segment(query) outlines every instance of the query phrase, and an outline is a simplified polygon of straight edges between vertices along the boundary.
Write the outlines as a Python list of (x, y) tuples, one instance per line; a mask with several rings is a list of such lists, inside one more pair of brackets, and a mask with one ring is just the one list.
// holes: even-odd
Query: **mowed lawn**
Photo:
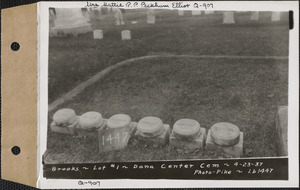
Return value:
[[(79, 115), (91, 110), (100, 112), (106, 118), (118, 113), (125, 113), (131, 116), (135, 122), (146, 116), (156, 116), (161, 118), (164, 122), (172, 126), (176, 120), (183, 118), (190, 118), (198, 120), (200, 125), (208, 130), (215, 123), (224, 121), (233, 123), (239, 127), (244, 134), (244, 148), (246, 152), (243, 157), (277, 156), (275, 122), (277, 105), (287, 105), (287, 97), (288, 79), (287, 75), (288, 67), (287, 61), (262, 60), (200, 59), (180, 59), (160, 58), (155, 60), (133, 63), (129, 66), (122, 67), (114, 71), (106, 78), (91, 86), (71, 101), (61, 106), (71, 108)], [(130, 142), (128, 147), (123, 150), (102, 154), (98, 154), (98, 142), (85, 139), (77, 139), (67, 136), (48, 132), (48, 149), (45, 158), (46, 163), (61, 162), (94, 162), (127, 161), (160, 160), (220, 158), (229, 157), (228, 155), (209, 152), (178, 150), (168, 147), (155, 147), (140, 145), (134, 140)], [(50, 113), (50, 119), (54, 113)]]
[[(105, 15), (105, 20), (99, 20), (99, 16), (93, 15), (91, 21), (93, 29), (102, 29), (104, 33), (104, 39), (100, 40), (94, 40), (92, 32), (76, 37), (69, 37), (63, 38), (53, 37), (49, 38), (49, 104), (61, 96), (106, 67), (127, 59), (141, 56), (157, 54), (174, 54), (179, 55), (183, 54), (200, 55), (270, 55), (288, 56), (288, 13), (282, 13), (282, 21), (275, 23), (271, 23), (271, 12), (260, 12), (260, 21), (249, 21), (250, 12), (235, 12), (236, 25), (226, 25), (222, 24), (222, 12), (216, 12), (211, 15), (206, 15), (192, 16), (190, 11), (186, 11), (184, 17), (179, 17), (177, 11), (157, 11), (156, 18), (156, 24), (146, 24), (146, 10), (128, 10), (124, 15), (125, 26), (116, 26), (112, 15)], [(121, 31), (125, 29), (131, 30), (133, 40), (127, 41), (121, 41)], [(138, 24), (131, 24), (132, 21), (138, 21)]]
[[(78, 116), (88, 111), (98, 111), (106, 118), (118, 113), (125, 113), (131, 116), (132, 120), (137, 121), (146, 116), (156, 116), (161, 118), (163, 122), (172, 126), (176, 120), (183, 118), (190, 118), (198, 120), (200, 125), (208, 130), (213, 124), (224, 121), (233, 123), (239, 127), (244, 134), (244, 157), (268, 157), (277, 155), (277, 138), (275, 128), (275, 120), (278, 105), (288, 105), (288, 60), (262, 59), (231, 59), (157, 58), (157, 59), (133, 63), (115, 70), (106, 77), (86, 89), (72, 100), (64, 103), (58, 109), (66, 107), (74, 109)], [(267, 12), (260, 14), (261, 18), (260, 22), (249, 22), (249, 12), (236, 12), (236, 25), (222, 25), (222, 13), (216, 12), (212, 15), (191, 16), (187, 14), (182, 18), (178, 16), (176, 11), (164, 11), (158, 12), (155, 25), (146, 25), (146, 13), (141, 11), (134, 14), (124, 13), (126, 26), (114, 26), (113, 19), (103, 23), (104, 40), (93, 40), (92, 33), (68, 38), (50, 38), (49, 57), (49, 103), (108, 66), (130, 58), (158, 54), (191, 55), (251, 55), (288, 56), (288, 25), (287, 14), (282, 14), (283, 21), (276, 23), (269, 22), (271, 14)], [(206, 151), (192, 151), (175, 149), (169, 146), (161, 147), (155, 147), (142, 145), (135, 140), (131, 140), (125, 149), (103, 154), (98, 154), (98, 143), (87, 139), (80, 139), (48, 131), (47, 151), (44, 156), (45, 163), (63, 163), (129, 161), (160, 160), (193, 159), (226, 158), (231, 156), (225, 154)], [(132, 30), (132, 41), (120, 41), (120, 32), (123, 28)], [(93, 28), (101, 28), (101, 20), (92, 19)], [(50, 124), (54, 112), (50, 112), (48, 118)], [(131, 20), (136, 20), (140, 22), (134, 25), (130, 24)]]

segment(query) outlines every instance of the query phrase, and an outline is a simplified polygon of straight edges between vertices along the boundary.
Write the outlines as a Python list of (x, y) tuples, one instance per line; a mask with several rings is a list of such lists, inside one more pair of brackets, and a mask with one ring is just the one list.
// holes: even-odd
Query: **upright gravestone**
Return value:
[(279, 106), (278, 109), (276, 123), (276, 128), (278, 135), (278, 150), (279, 156), (288, 156), (288, 106)]
[(55, 26), (50, 29), (50, 36), (55, 36), (62, 37), (71, 35), (73, 36), (77, 36), (78, 34), (82, 34), (93, 31), (92, 30), (91, 25), (88, 21), (82, 14), (82, 12), (80, 8), (56, 8), (56, 19), (54, 22)]
[(253, 12), (252, 11), (250, 18), (251, 21), (257, 21), (259, 17), (259, 12), (257, 11)]
[(216, 124), (212, 126), (208, 132), (206, 143), (206, 149), (212, 151), (221, 151), (231, 155), (234, 157), (239, 157), (242, 155), (243, 151), (243, 133), (241, 132), (240, 131), (238, 127), (230, 123), (222, 122)]
[(182, 10), (178, 10), (178, 15), (180, 16), (184, 16), (184, 11)]
[(123, 16), (121, 10), (117, 8), (111, 8), (111, 12), (112, 11), (114, 16), (116, 20), (116, 25), (124, 25)]
[(88, 22), (92, 21), (90, 19), (90, 15), (88, 10), (85, 8), (83, 10), (82, 8), (82, 12), (83, 16), (87, 19)]
[(280, 21), (281, 13), (279, 12), (272, 12), (271, 21), (275, 22)]
[(211, 14), (215, 13), (213, 12), (215, 11), (205, 11), (205, 13), (206, 15)]
[(192, 10), (192, 15), (201, 15), (201, 11), (199, 10)]
[(135, 134), (135, 136), (138, 140), (147, 144), (154, 145), (164, 145), (168, 143), (170, 132), (170, 126), (166, 124), (163, 124), (162, 120), (160, 118), (156, 117), (144, 117), (138, 122), (137, 126), (137, 130)]
[(170, 136), (170, 145), (177, 148), (182, 149), (188, 149), (193, 150), (198, 149), (203, 150), (204, 148), (206, 137), (206, 129), (199, 126), (201, 125), (196, 120), (190, 119), (181, 119), (177, 121), (176, 121), (174, 125), (173, 126), (173, 130)]
[(235, 23), (234, 16), (234, 12), (224, 12), (223, 15), (223, 24), (234, 24)]
[(121, 36), (122, 40), (131, 40), (131, 31), (129, 30), (124, 30), (121, 32)]
[(155, 24), (155, 10), (153, 9), (148, 9), (147, 12), (147, 23), (150, 24)]
[(56, 18), (56, 17), (55, 13), (54, 8), (50, 8), (49, 11), (49, 28), (55, 27), (54, 26), (54, 22)]
[(135, 131), (137, 123), (135, 122), (131, 122), (131, 117), (125, 114), (116, 114), (109, 118), (106, 123), (107, 127), (106, 129), (102, 130), (99, 131), (99, 152), (107, 152), (115, 150), (119, 150), (124, 148), (126, 147), (131, 136)]
[(101, 30), (95, 30), (94, 29), (93, 34), (94, 39), (103, 39), (103, 31)]

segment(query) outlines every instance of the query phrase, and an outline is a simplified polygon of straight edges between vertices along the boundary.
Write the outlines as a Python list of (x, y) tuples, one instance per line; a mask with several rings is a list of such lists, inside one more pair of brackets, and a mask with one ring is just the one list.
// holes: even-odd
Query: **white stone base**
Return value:
[(181, 149), (186, 149), (193, 150), (198, 149), (203, 150), (205, 145), (206, 135), (206, 129), (201, 127), (200, 130), (200, 136), (193, 140), (184, 140), (176, 138), (173, 130), (170, 136), (170, 146), (172, 146)]
[(108, 128), (99, 131), (98, 136), (99, 149), (99, 153), (109, 152), (111, 151), (124, 149), (127, 145), (129, 140), (133, 135), (136, 132), (137, 124), (136, 122), (131, 122), (130, 124), (124, 127), (114, 128), (106, 127)]
[(145, 144), (151, 145), (155, 144), (156, 145), (161, 145), (161, 146), (165, 145), (169, 142), (170, 130), (170, 126), (168, 124), (164, 124), (163, 126), (164, 130), (163, 130), (162, 134), (156, 137), (150, 138), (144, 137), (143, 134), (142, 136), (138, 130), (135, 133), (135, 138), (139, 140), (141, 142)]
[(236, 144), (232, 146), (222, 146), (215, 143), (214, 142), (212, 138), (209, 129), (207, 136), (206, 145), (205, 149), (211, 151), (219, 151), (232, 155), (234, 157), (238, 158), (242, 156), (243, 152), (243, 134), (244, 133), (240, 132), (239, 142)]
[(78, 137), (82, 137), (81, 138), (85, 137), (93, 139), (98, 139), (99, 133), (99, 131), (104, 130), (107, 128), (106, 123), (107, 123), (107, 119), (104, 119), (103, 124), (97, 129), (93, 130), (89, 130), (83, 129), (79, 126), (77, 128)]
[(77, 134), (77, 128), (79, 124), (79, 121), (78, 120), (76, 121), (72, 124), (65, 127), (57, 126), (54, 121), (51, 123), (50, 128), (52, 132), (54, 132), (64, 134), (76, 136)]

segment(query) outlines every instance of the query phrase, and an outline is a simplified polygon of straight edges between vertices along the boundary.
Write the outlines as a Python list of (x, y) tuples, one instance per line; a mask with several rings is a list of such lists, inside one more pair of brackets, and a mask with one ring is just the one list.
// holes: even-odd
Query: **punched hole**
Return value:
[(13, 42), (11, 45), (11, 49), (14, 51), (18, 51), (20, 48), (20, 46), (18, 42)]
[(21, 150), (20, 147), (16, 146), (14, 146), (11, 150), (14, 155), (16, 155), (20, 154)]

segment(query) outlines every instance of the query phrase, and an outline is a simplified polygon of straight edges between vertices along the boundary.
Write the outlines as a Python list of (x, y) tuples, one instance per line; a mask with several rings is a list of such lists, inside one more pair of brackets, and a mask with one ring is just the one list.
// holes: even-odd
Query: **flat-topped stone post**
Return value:
[(93, 35), (94, 39), (103, 39), (103, 30), (100, 30), (98, 29), (93, 31)]
[(178, 10), (178, 15), (180, 16), (184, 16), (184, 10)]
[(221, 151), (228, 154), (232, 155), (234, 157), (241, 157), (243, 152), (243, 133), (241, 132), (240, 131), (238, 127), (230, 123), (222, 122), (221, 122), (212, 126), (208, 132), (207, 136), (206, 145), (206, 149), (212, 151)]
[(230, 11), (231, 12), (224, 12), (223, 15), (223, 24), (234, 24), (235, 23), (234, 16), (234, 12)]
[(147, 23), (150, 24), (155, 24), (155, 10), (153, 9), (148, 9), (147, 12)]
[(276, 128), (279, 140), (278, 143), (278, 151), (279, 156), (288, 156), (288, 106), (279, 106), (278, 109), (276, 121)]
[(281, 13), (279, 12), (272, 12), (271, 19), (272, 22), (275, 22), (280, 21), (281, 17)]
[(255, 12), (251, 12), (250, 20), (253, 21), (257, 21), (259, 18), (259, 11), (253, 11)]
[(125, 114), (118, 114), (114, 115), (108, 119), (106, 124), (107, 128), (98, 132), (99, 138), (99, 151), (100, 153), (123, 149), (127, 146), (129, 140), (133, 134), (135, 132), (137, 123), (136, 122), (132, 122), (130, 116), (129, 116)]
[(121, 39), (124, 40), (131, 40), (131, 31), (129, 30), (124, 30), (122, 31), (121, 32)]
[(181, 119), (177, 121), (174, 123), (173, 128), (171, 135), (170, 136), (170, 146), (172, 146), (181, 149), (188, 149), (193, 150), (198, 149), (203, 150), (205, 145), (206, 135), (206, 129), (199, 126), (201, 125), (196, 120), (190, 119)]
[(56, 13), (56, 18), (54, 22), (54, 26), (50, 30), (50, 36), (64, 37), (69, 35), (73, 36), (77, 36), (78, 35), (93, 31), (92, 30), (90, 22), (89, 24), (87, 18), (84, 17), (80, 8), (57, 8), (55, 9)]
[(213, 12), (215, 11), (205, 11), (205, 13), (206, 15), (211, 14), (215, 13)]
[(137, 124), (137, 130), (135, 134), (135, 138), (139, 140), (141, 142), (150, 145), (165, 145), (167, 144), (169, 140), (170, 130), (170, 126), (167, 124), (163, 124), (162, 120), (160, 118), (156, 117), (148, 116), (150, 117), (145, 117), (140, 120)]
[(201, 11), (199, 10), (192, 10), (192, 15), (201, 15)]

